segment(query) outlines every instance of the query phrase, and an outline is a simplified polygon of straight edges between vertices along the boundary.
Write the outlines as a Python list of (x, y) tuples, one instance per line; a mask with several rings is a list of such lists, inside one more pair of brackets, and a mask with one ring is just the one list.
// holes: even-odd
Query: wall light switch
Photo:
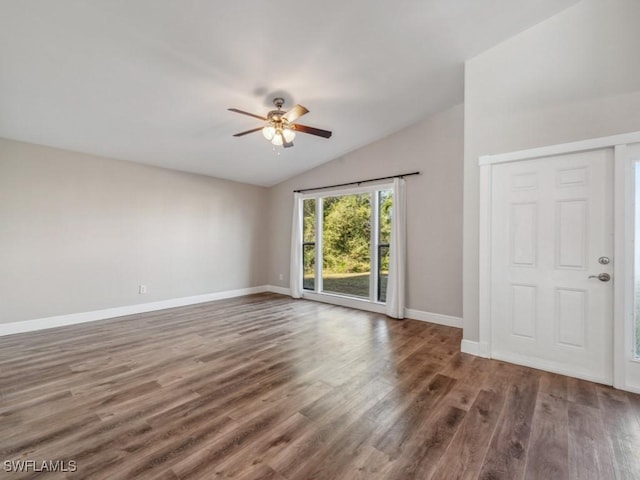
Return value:
[(146, 294), (147, 292), (147, 286), (145, 285), (139, 285), (139, 294)]

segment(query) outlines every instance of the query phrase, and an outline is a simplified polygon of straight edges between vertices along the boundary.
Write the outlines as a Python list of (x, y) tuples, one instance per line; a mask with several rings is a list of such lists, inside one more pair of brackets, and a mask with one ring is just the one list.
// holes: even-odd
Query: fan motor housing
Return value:
[(285, 112), (281, 110), (272, 110), (267, 114), (267, 118), (271, 121), (280, 121)]

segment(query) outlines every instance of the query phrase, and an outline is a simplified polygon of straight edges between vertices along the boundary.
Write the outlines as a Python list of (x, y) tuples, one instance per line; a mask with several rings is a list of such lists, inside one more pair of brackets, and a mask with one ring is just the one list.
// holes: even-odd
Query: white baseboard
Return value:
[(479, 356), (479, 342), (462, 339), (460, 348), (462, 353), (465, 353), (477, 356)]
[[(49, 317), (37, 319), (0, 324), (0, 336), (29, 332), (107, 319), (183, 306), (191, 305), (263, 292), (271, 292), (289, 296), (290, 288), (268, 285), (253, 287), (219, 292), (194, 296), (178, 298), (146, 303)], [(385, 313), (385, 305), (377, 304), (341, 296), (327, 295), (321, 295), (305, 292), (304, 298), (377, 313)], [(410, 309), (405, 309), (406, 318), (459, 328), (462, 328), (462, 319), (445, 315), (426, 312)]]
[(405, 309), (405, 317), (410, 319), (428, 322), (451, 327), (462, 328), (463, 324), (462, 318), (441, 314), (427, 312), (411, 309)]
[(280, 287), (279, 286), (267, 285), (266, 287), (266, 291), (279, 294), (290, 296), (291, 294), (290, 288)]
[(608, 385), (612, 385), (612, 379), (608, 379), (594, 376), (587, 371), (581, 371), (567, 368), (555, 362), (532, 358), (512, 353), (498, 352), (493, 351), (491, 357), (494, 359), (511, 363), (536, 369), (577, 378), (589, 381)]
[[(303, 292), (303, 298), (310, 300), (326, 303), (383, 314), (387, 312), (384, 304), (374, 303), (365, 300), (361, 300), (338, 295), (324, 294), (320, 294), (309, 292)], [(405, 309), (405, 318), (437, 324), (451, 327), (462, 328), (462, 318), (410, 309)], [(289, 289), (284, 293), (285, 288), (277, 290), (269, 290), (279, 293), (290, 294)], [(280, 287), (273, 287), (278, 289)]]
[(629, 385), (614, 385), (614, 388), (626, 391), (637, 394), (640, 394), (640, 387)]
[[(606, 380), (601, 379), (584, 372), (578, 372), (564, 368), (551, 362), (540, 361), (508, 353), (508, 354), (497, 352), (490, 352), (487, 344), (475, 341), (467, 340), (463, 339), (461, 343), (461, 352), (485, 358), (490, 358), (511, 363), (541, 370), (547, 371), (598, 383), (611, 384)], [(614, 388), (640, 394), (640, 388), (630, 385), (614, 385)]]
[(485, 358), (491, 358), (488, 346), (480, 342), (463, 339), (461, 342), (461, 352)]
[(135, 314), (143, 313), (171, 308), (196, 304), (268, 291), (268, 287), (264, 286), (253, 287), (219, 292), (194, 296), (171, 299), (141, 304), (70, 314), (30, 320), (0, 324), (0, 336), (22, 333), (70, 325), (101, 320)]

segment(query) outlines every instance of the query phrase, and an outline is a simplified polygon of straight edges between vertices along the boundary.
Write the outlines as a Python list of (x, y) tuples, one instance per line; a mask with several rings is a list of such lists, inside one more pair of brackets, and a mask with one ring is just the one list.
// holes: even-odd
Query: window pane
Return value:
[(383, 190), (379, 192), (379, 228), (380, 226), (379, 235), (379, 244), (390, 244), (391, 226), (391, 217), (392, 195), (392, 190)]
[(386, 296), (389, 261), (389, 248), (391, 233), (391, 220), (392, 190), (382, 190), (378, 192), (379, 231), (378, 234), (379, 241), (378, 248), (378, 287), (377, 300), (380, 302), (386, 302)]
[(316, 199), (304, 199), (303, 204), (303, 288), (309, 290), (315, 290), (315, 275), (316, 255), (315, 246), (316, 224)]
[(304, 226), (303, 235), (303, 242), (315, 242), (316, 228), (315, 229), (316, 209), (316, 199), (304, 199), (303, 202), (303, 222)]
[(640, 358), (640, 161), (635, 166), (635, 357)]
[(315, 290), (315, 243), (303, 243), (303, 288), (309, 290)]
[(384, 245), (380, 245), (378, 251), (379, 249), (379, 261), (378, 284), (378, 302), (386, 302), (387, 282), (388, 277), (389, 259), (389, 247)]
[(369, 298), (370, 271), (371, 225), (371, 195), (367, 193), (324, 198), (323, 212), (323, 291), (361, 297)]

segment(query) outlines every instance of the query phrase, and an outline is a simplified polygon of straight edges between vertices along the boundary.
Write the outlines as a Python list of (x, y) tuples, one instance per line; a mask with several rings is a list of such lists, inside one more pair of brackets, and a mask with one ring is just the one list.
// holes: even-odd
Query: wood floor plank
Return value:
[(566, 400), (568, 396), (568, 377), (550, 372), (542, 372), (540, 376), (539, 387), (539, 393), (547, 394), (555, 398)]
[(369, 445), (365, 445), (344, 469), (340, 478), (356, 480), (380, 480), (391, 479), (395, 462), (386, 455), (373, 447)]
[(480, 391), (460, 426), (448, 448), (439, 461), (436, 469), (433, 478), (462, 479), (470, 480), (476, 478), (482, 465), (489, 446), (487, 442), (480, 439), (490, 439), (504, 404), (504, 396), (494, 392)]
[(521, 384), (511, 384), (506, 394), (505, 405), (493, 436), (479, 476), (480, 479), (512, 479), (521, 478), (524, 472), (525, 465), (538, 389), (538, 378), (532, 375), (528, 377), (521, 378)]
[[(460, 353), (461, 330), (412, 320), (397, 321), (382, 315), (270, 294), (259, 294), (42, 331), (0, 337), (0, 454), (1, 460), (76, 460), (79, 469), (67, 478), (157, 480), (193, 479), (352, 480), (417, 480), (449, 478), (539, 478), (640, 478), (640, 397), (595, 384)], [(33, 471), (9, 478), (41, 478)], [(66, 474), (51, 474), (47, 478), (66, 478)]]
[(227, 459), (215, 466), (215, 474), (217, 478), (244, 478), (248, 476), (253, 476), (260, 467), (266, 464), (266, 459), (274, 456), (286, 448), (296, 438), (306, 430), (310, 430), (310, 420), (304, 416), (296, 412), (270, 430), (265, 432), (244, 448), (238, 451)]
[(325, 452), (327, 448), (331, 449), (333, 442), (343, 437), (348, 426), (354, 423), (370, 408), (387, 396), (391, 389), (386, 383), (373, 381), (366, 384), (361, 390), (362, 394), (350, 395), (327, 411), (312, 423), (312, 427), (306, 431), (279, 454), (268, 460), (268, 464), (287, 478), (306, 478), (305, 475), (323, 475), (323, 470), (326, 465), (324, 461), (309, 462), (303, 463), (300, 459), (307, 459), (311, 457), (324, 459), (329, 458), (318, 454), (318, 452)]
[(387, 429), (381, 437), (374, 445), (379, 450), (394, 458), (400, 455), (401, 451), (413, 432), (418, 428), (422, 419), (429, 415), (453, 387), (456, 381), (443, 375), (436, 375), (416, 396), (415, 400), (411, 401), (402, 414), (401, 418)]
[(627, 392), (627, 396), (629, 401), (630, 409), (631, 407), (632, 412), (634, 412), (639, 425), (640, 425), (640, 395), (629, 392)]
[(597, 386), (598, 395), (602, 420), (613, 452), (613, 461), (616, 477), (623, 479), (637, 479), (640, 468), (640, 429), (634, 416), (634, 412), (628, 397), (625, 392), (617, 391), (609, 387)]
[(407, 442), (406, 450), (398, 460), (392, 472), (392, 478), (418, 479), (431, 478), (441, 457), (446, 451), (467, 412), (443, 403), (429, 416), (427, 421), (423, 421), (419, 427)]
[(567, 377), (568, 394), (567, 399), (571, 402), (590, 407), (599, 408), (599, 403), (596, 386), (591, 382), (574, 378)]
[(546, 390), (554, 393), (539, 392), (534, 413), (532, 429), (527, 456), (527, 461), (525, 473), (525, 479), (533, 480), (543, 478), (568, 478), (569, 474), (568, 461), (569, 456), (568, 445), (568, 404), (561, 393), (567, 393), (563, 381), (560, 394), (556, 386)]
[(599, 409), (576, 402), (570, 402), (568, 409), (569, 455), (569, 478), (589, 480), (597, 480), (609, 478), (615, 478), (611, 448), (606, 435)]

